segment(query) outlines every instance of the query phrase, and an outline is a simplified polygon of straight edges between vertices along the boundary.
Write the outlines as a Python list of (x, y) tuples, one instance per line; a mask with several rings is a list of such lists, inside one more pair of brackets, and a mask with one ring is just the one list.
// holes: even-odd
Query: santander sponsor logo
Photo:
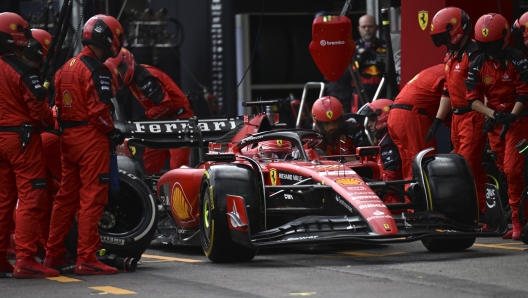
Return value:
[(342, 45), (346, 43), (343, 41), (333, 41), (321, 40), (320, 42), (321, 46), (323, 46), (330, 45), (328, 46), (335, 45)]

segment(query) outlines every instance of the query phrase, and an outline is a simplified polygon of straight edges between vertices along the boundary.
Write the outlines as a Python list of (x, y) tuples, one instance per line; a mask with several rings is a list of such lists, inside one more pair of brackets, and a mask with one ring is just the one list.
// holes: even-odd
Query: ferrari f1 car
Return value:
[[(365, 243), (400, 243), (420, 240), (430, 252), (465, 250), (473, 245), (477, 237), (495, 237), (505, 235), (507, 226), (496, 188), (488, 184), (488, 208), (485, 219), (480, 218), (473, 176), (465, 159), (457, 154), (428, 155), (428, 150), (421, 151), (413, 161), (413, 180), (381, 181), (382, 164), (378, 147), (360, 147), (354, 156), (320, 156), (316, 147), (323, 138), (317, 131), (303, 129), (279, 129), (277, 124), (270, 121), (264, 112), (254, 116), (204, 120), (130, 121), (115, 124), (129, 136), (124, 153), (129, 156), (119, 156), (121, 191), (111, 196), (100, 224), (101, 239), (108, 251), (138, 258), (152, 241), (177, 245), (201, 245), (208, 259), (214, 262), (250, 261), (260, 248), (314, 244)], [(198, 148), (199, 163), (196, 167), (173, 169), (160, 176), (147, 176), (143, 174), (140, 153), (144, 147), (163, 149), (183, 147)], [(268, 141), (292, 144), (291, 152), (284, 156), (265, 157), (257, 153), (259, 144)], [(385, 204), (380, 194), (387, 191), (394, 191), (407, 198), (406, 203)], [(273, 101), (263, 101), (246, 105), (271, 105)], [(487, 222), (484, 230), (478, 222)]]

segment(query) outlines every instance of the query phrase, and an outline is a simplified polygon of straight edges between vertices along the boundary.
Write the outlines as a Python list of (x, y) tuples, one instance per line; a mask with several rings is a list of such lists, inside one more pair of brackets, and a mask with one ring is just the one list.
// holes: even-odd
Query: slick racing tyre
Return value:
[(422, 240), (422, 243), (426, 249), (432, 252), (452, 252), (461, 251), (466, 249), (472, 247), (476, 240), (475, 236), (471, 238), (463, 238), (441, 239), (428, 239)]
[[(477, 196), (473, 176), (469, 166), (465, 158), (457, 154), (439, 154), (433, 156), (424, 158), (423, 171), (425, 184), (424, 188), (428, 194), (429, 198), (428, 206), (430, 210), (437, 211), (444, 214), (450, 219), (470, 227), (476, 227), (478, 224), (478, 207)], [(437, 252), (458, 251), (466, 249), (472, 246), (477, 238), (473, 237), (471, 238), (435, 239), (428, 239), (422, 240), (423, 245), (430, 251)]]
[[(252, 260), (255, 256), (258, 250), (241, 245), (234, 241), (231, 231), (228, 224), (228, 220), (226, 196), (230, 195), (243, 197), (247, 212), (247, 218), (249, 222), (249, 228), (253, 233), (259, 230), (260, 220), (260, 202), (259, 187), (256, 181), (254, 172), (250, 167), (242, 165), (229, 164), (227, 165), (214, 165), (206, 170), (202, 179), (201, 186), (199, 203), (200, 213), (200, 236), (203, 250), (208, 259), (214, 262), (244, 262)], [(235, 230), (233, 233), (240, 232)]]
[[(157, 204), (155, 198), (144, 183), (136, 177), (124, 171), (120, 170), (119, 175), (120, 188), (119, 192), (115, 192), (109, 191), (108, 203), (105, 207), (103, 214), (99, 222), (99, 233), (103, 246), (106, 250), (106, 254), (114, 254), (121, 257), (131, 257), (139, 260), (144, 252), (148, 247), (157, 228), (158, 220)], [(78, 233), (76, 219), (65, 241), (65, 245), (70, 253), (75, 256), (76, 252)]]

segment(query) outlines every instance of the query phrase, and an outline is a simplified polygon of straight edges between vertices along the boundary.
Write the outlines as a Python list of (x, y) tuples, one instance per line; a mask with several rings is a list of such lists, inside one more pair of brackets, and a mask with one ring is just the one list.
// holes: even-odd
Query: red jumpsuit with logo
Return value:
[(94, 261), (100, 242), (98, 230), (98, 223), (108, 199), (110, 151), (110, 145), (107, 135), (113, 128), (113, 121), (110, 115), (109, 107), (111, 103), (111, 74), (104, 64), (100, 62), (90, 48), (85, 46), (79, 54), (65, 63), (55, 76), (56, 98), (55, 102), (63, 124), (63, 132), (61, 137), (62, 177), (60, 189), (54, 200), (46, 257), (61, 258), (64, 251), (63, 242), (68, 233), (75, 215), (78, 209), (78, 224), (79, 234), (77, 252), (78, 260), (86, 262)]
[[(46, 89), (40, 84), (38, 71), (16, 56), (11, 54), (2, 54), (0, 58), (0, 199), (0, 255), (5, 253), (10, 246), (10, 237), (14, 226), (13, 216), (18, 198), (18, 205), (16, 213), (15, 243), (17, 259), (33, 258), (37, 249), (37, 229), (42, 212), (46, 205), (46, 192), (45, 167), (42, 156), (42, 148), (39, 130), (53, 124), (52, 112), (47, 103)], [(22, 123), (32, 124), (34, 129), (29, 140), (23, 148), (19, 132), (7, 130), (20, 128)]]
[[(504, 70), (498, 60), (485, 60), (484, 55), (479, 55), (471, 64), (467, 81), (467, 100), (480, 100), (484, 94), (487, 99), (487, 106), (492, 109), (498, 111), (511, 112), (516, 102), (528, 100), (528, 62), (525, 56), (520, 52), (507, 47), (504, 51), (506, 66)], [(488, 132), (488, 136), (491, 148), (496, 152), (499, 169), (504, 171), (507, 179), (509, 204), (512, 210), (512, 219), (518, 217), (518, 211), (524, 187), (524, 155), (519, 153), (515, 146), (523, 139), (528, 139), (528, 121), (521, 116), (528, 114), (525, 109), (518, 119), (512, 123), (503, 140), (498, 140), (500, 135), (503, 125), (497, 124), (492, 131)]]
[[(194, 116), (188, 99), (170, 77), (160, 70), (151, 66), (142, 64), (135, 67), (135, 81), (130, 87), (131, 91), (145, 109), (146, 116), (150, 119), (168, 119), (189, 118)], [(166, 160), (170, 154), (170, 168), (173, 169), (189, 164), (190, 148), (163, 150), (158, 150), (146, 148), (144, 154), (145, 171), (149, 174), (162, 172), (161, 171)]]
[(486, 208), (486, 196), (485, 183), (487, 183), (487, 177), (482, 162), (482, 153), (485, 147), (487, 139), (485, 135), (482, 134), (482, 130), (485, 119), (483, 115), (471, 109), (468, 104), (468, 100), (465, 95), (467, 91), (465, 81), (467, 79), (470, 60), (474, 58), (477, 47), (475, 41), (468, 41), (460, 51), (461, 55), (454, 56), (449, 52), (444, 61), (446, 80), (443, 95), (450, 98), (453, 113), (451, 127), (451, 140), (454, 147), (454, 152), (463, 156), (468, 162), (473, 173), (477, 190), (478, 201), (481, 211), (485, 212)]
[[(436, 113), (439, 107), (442, 91), (444, 87), (445, 78), (444, 65), (440, 64), (423, 70), (407, 83), (400, 92), (396, 98), (389, 114), (388, 121), (389, 134), (398, 148), (402, 162), (402, 171), (404, 179), (412, 179), (412, 162), (416, 154), (422, 150), (431, 147), (436, 148), (436, 140), (434, 139), (429, 143), (425, 143), (425, 137), (435, 118)], [(434, 151), (429, 154), (434, 154)]]

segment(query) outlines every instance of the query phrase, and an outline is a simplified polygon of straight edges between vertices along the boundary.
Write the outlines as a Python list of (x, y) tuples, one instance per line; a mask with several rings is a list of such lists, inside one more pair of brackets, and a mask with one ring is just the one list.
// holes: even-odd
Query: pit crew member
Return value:
[(342, 104), (337, 98), (330, 96), (326, 96), (316, 100), (312, 107), (312, 117), (318, 131), (324, 136), (324, 141), (317, 147), (326, 155), (350, 155), (356, 153), (356, 148), (362, 146), (372, 146), (364, 131), (364, 126), (353, 120), (349, 120), (345, 121)]
[[(401, 180), (402, 178), (400, 154), (396, 145), (389, 134), (387, 121), (393, 101), (389, 99), (379, 99), (365, 105), (356, 113), (367, 117), (367, 126), (374, 136), (373, 145), (380, 146), (380, 153), (383, 164), (382, 181), (397, 180)], [(404, 201), (395, 193), (391, 191), (382, 196), (384, 203), (400, 203)]]
[[(507, 20), (500, 14), (489, 13), (480, 17), (475, 26), (475, 37), (480, 53), (471, 63), (467, 80), (467, 98), (473, 109), (487, 117), (485, 128), (489, 139), (491, 149), (497, 153), (497, 160), (502, 162), (502, 167), (505, 173), (508, 185), (508, 198), (512, 213), (512, 229), (502, 238), (507, 239), (519, 240), (522, 226), (518, 216), (518, 210), (524, 187), (524, 156), (518, 152), (515, 146), (520, 140), (528, 138), (528, 121), (521, 121), (526, 112), (525, 105), (528, 100), (528, 62), (525, 55), (520, 51), (507, 46), (510, 30)], [(481, 99), (484, 94), (487, 99), (486, 105)]]
[(83, 51), (65, 63), (55, 76), (56, 97), (55, 101), (59, 114), (63, 131), (61, 136), (62, 174), (61, 186), (54, 202), (45, 262), (44, 265), (54, 268), (64, 266), (66, 262), (63, 258), (64, 246), (63, 242), (67, 235), (75, 215), (78, 209), (78, 223), (79, 233), (76, 262), (74, 272), (81, 275), (102, 275), (118, 273), (117, 269), (104, 264), (97, 259), (96, 254), (100, 241), (98, 230), (98, 223), (108, 199), (110, 152), (111, 142), (118, 146), (124, 141), (121, 132), (115, 128), (109, 110), (112, 94), (111, 89), (112, 75), (103, 63), (109, 57), (117, 57), (123, 44), (124, 34), (122, 26), (115, 18), (105, 15), (95, 15), (85, 23), (82, 34)]
[[(434, 120), (439, 107), (441, 95), (444, 87), (445, 79), (445, 73), (443, 63), (423, 70), (407, 83), (402, 89), (395, 100), (388, 117), (388, 130), (391, 137), (398, 148), (402, 162), (402, 169), (403, 179), (412, 179), (412, 162), (417, 153), (424, 149), (431, 147), (436, 148), (436, 140), (434, 137), (428, 142), (426, 142), (426, 135)], [(430, 154), (435, 154), (436, 150), (429, 153)]]
[[(194, 116), (189, 100), (167, 74), (152, 66), (144, 64), (136, 64), (133, 56), (131, 52), (124, 47), (117, 57), (108, 60), (117, 67), (119, 74), (119, 86), (121, 89), (126, 88), (130, 88), (131, 92), (145, 109), (145, 114), (148, 119), (169, 119), (188, 118)], [(146, 172), (149, 174), (161, 172), (166, 159), (170, 156), (170, 168), (173, 169), (189, 165), (190, 148), (186, 148), (163, 150), (158, 150), (147, 148), (144, 153), (144, 161)]]
[[(2, 191), (0, 193), (0, 272), (11, 273), (18, 278), (41, 278), (58, 276), (59, 272), (41, 265), (34, 258), (37, 248), (38, 226), (42, 212), (46, 206), (47, 185), (45, 178), (45, 167), (42, 157), (42, 145), (39, 131), (53, 123), (53, 117), (47, 101), (47, 94), (46, 90), (39, 81), (39, 71), (21, 58), (23, 50), (28, 44), (31, 33), (25, 20), (15, 13), (6, 12), (0, 14), (0, 150), (0, 183)], [(13, 215), (18, 198), (18, 205), (16, 213), (15, 242), (17, 260), (14, 269), (6, 259), (6, 252), (10, 245), (10, 236), (13, 230)]]
[(453, 113), (451, 127), (451, 140), (455, 152), (463, 156), (468, 162), (473, 173), (476, 185), (480, 211), (486, 212), (486, 203), (485, 184), (487, 180), (486, 173), (482, 164), (482, 153), (486, 144), (486, 136), (481, 133), (484, 122), (484, 116), (472, 110), (466, 98), (466, 87), (464, 83), (467, 78), (469, 63), (475, 56), (478, 49), (475, 42), (468, 35), (472, 28), (471, 21), (465, 11), (456, 7), (448, 7), (437, 12), (432, 21), (430, 34), (434, 45), (438, 47), (445, 45), (447, 49), (447, 53), (444, 59), (445, 69), (445, 83), (437, 115), (426, 137), (426, 143), (429, 143), (441, 123), (447, 117), (450, 107)]

